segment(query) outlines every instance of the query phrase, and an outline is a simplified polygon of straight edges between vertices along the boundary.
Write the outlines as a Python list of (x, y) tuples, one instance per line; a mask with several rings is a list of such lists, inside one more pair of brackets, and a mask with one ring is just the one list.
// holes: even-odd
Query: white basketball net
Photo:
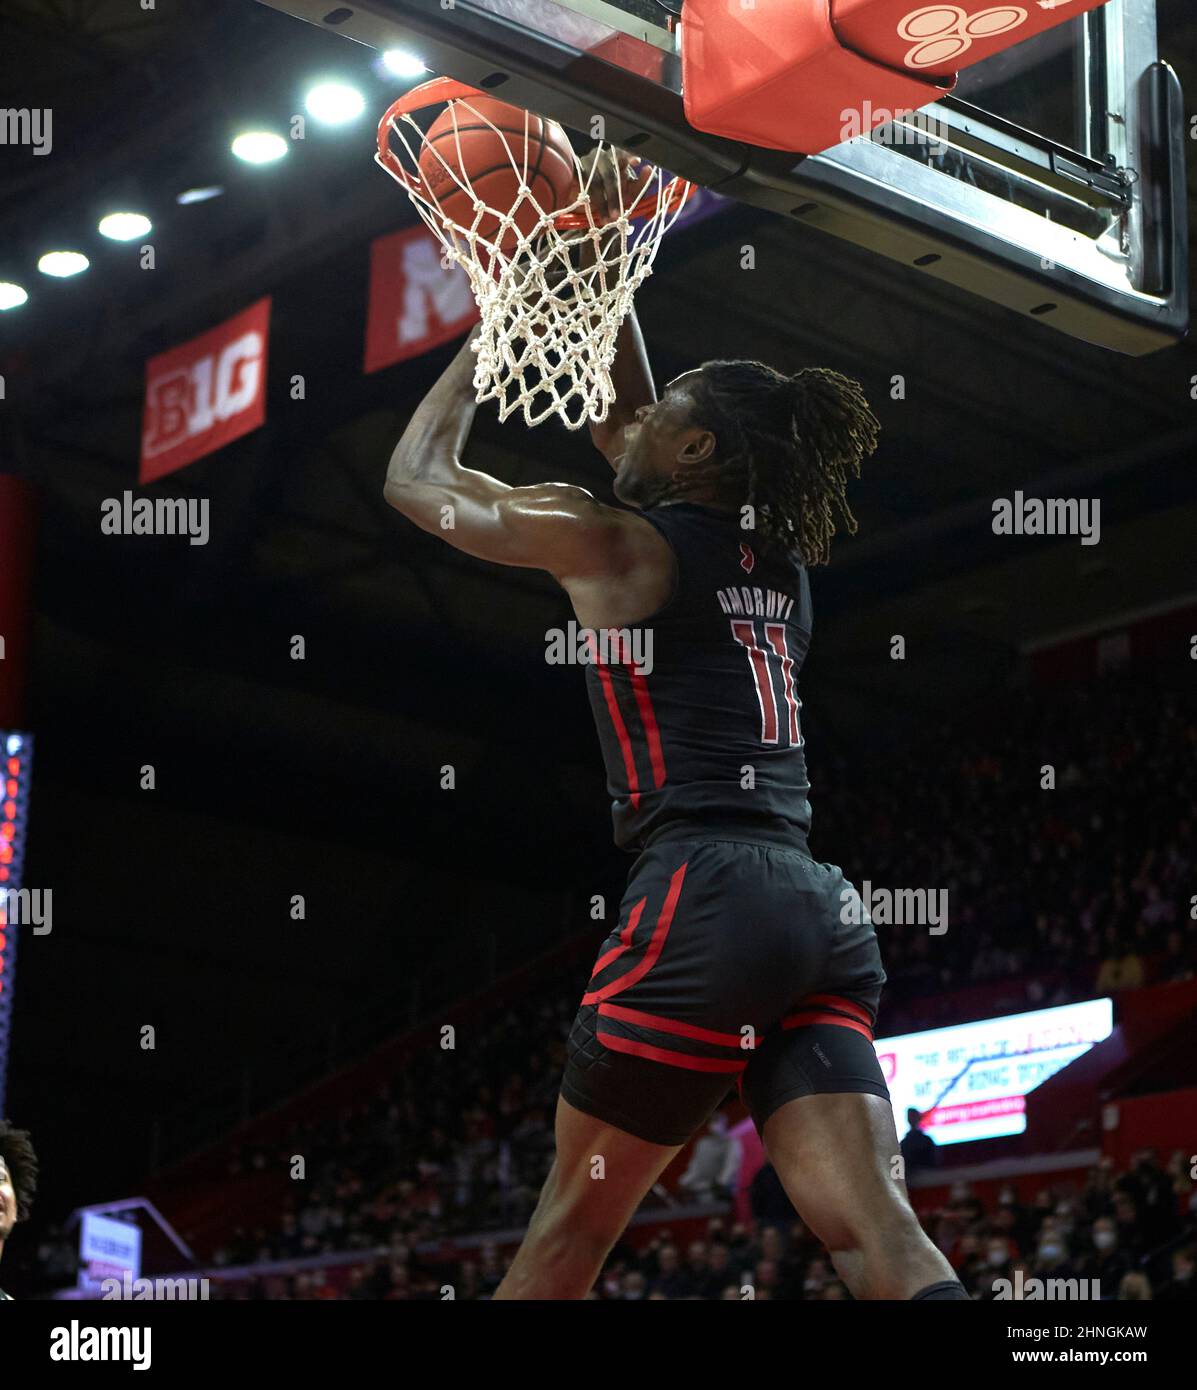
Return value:
[[(496, 399), (501, 421), (519, 410), (530, 427), (556, 413), (570, 430), (604, 420), (615, 397), (611, 374), (619, 328), (641, 283), (649, 276), (662, 236), (683, 208), (693, 185), (654, 168), (642, 182), (619, 190), (619, 217), (601, 227), (593, 222), (589, 194), (596, 163), (586, 176), (574, 155), (581, 192), (570, 206), (549, 211), (540, 205), (527, 181), (528, 140), (516, 154), (504, 133), (470, 104), (467, 96), (452, 101), (454, 139), (437, 142), (457, 148), (457, 170), (462, 166), (457, 128), (459, 110), (466, 125), (483, 120), (503, 142), (519, 182), (519, 200), (510, 210), (492, 209), (477, 196), (467, 177), (450, 167), (435, 145), (427, 143), (410, 110), (398, 114), (393, 106), (381, 122), (378, 161), (408, 192), (420, 215), (444, 248), (443, 264), (463, 267), (480, 312), (481, 328), (473, 346), (477, 356), (474, 383), (478, 403)], [(419, 178), (419, 157), (430, 149), (452, 179), (441, 197), (463, 188), (473, 203), (470, 224), (450, 218)]]

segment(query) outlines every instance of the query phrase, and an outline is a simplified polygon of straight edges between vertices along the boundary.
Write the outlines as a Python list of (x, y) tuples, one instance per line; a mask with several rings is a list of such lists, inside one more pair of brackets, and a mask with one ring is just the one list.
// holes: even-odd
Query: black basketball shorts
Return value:
[(652, 1143), (683, 1145), (736, 1086), (759, 1130), (778, 1107), (796, 1097), (828, 1092), (863, 1092), (889, 1097), (871, 1040), (884, 975), (873, 927), (854, 889), (834, 865), (820, 864), (785, 842), (710, 837), (694, 827), (673, 827), (640, 854), (629, 877), (617, 927), (603, 944), (570, 1034), (561, 1095), (575, 1108)]

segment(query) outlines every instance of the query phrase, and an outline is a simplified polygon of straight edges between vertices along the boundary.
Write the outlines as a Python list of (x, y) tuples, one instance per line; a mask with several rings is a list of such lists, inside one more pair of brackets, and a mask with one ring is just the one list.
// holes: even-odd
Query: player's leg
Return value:
[[(557, 1154), (524, 1242), (496, 1296), (507, 1298), (583, 1298), (591, 1289), (609, 1251), (652, 1184), (693, 1133), (705, 1124), (745, 1065), (740, 1035), (707, 1011), (721, 981), (736, 978), (731, 970), (716, 971), (714, 983), (704, 973), (712, 953), (708, 942), (722, 920), (710, 910), (713, 886), (724, 872), (725, 855), (715, 845), (687, 843), (646, 851), (637, 862), (621, 905), (619, 924), (602, 945), (569, 1038), (556, 1124)], [(728, 1018), (738, 1021), (744, 1011), (732, 1009)]]
[(520, 1249), (495, 1294), (495, 1299), (583, 1299), (594, 1285), (609, 1252), (648, 1191), (680, 1147), (650, 1143), (587, 1114), (559, 1098), (556, 1119), (556, 1156)]
[(875, 1094), (848, 1092), (807, 1094), (785, 1102), (764, 1123), (763, 1140), (768, 1155), (801, 1218), (827, 1247), (838, 1273), (854, 1297), (862, 1299), (909, 1299), (937, 1284), (951, 1284), (939, 1296), (963, 1296), (949, 1263), (924, 1233), (910, 1205), (901, 1175), (899, 1146), (890, 1102)]
[(874, 929), (858, 896), (837, 867), (791, 855), (796, 989), (793, 1002), (754, 1054), (746, 1070), (742, 1090), (780, 1180), (803, 1219), (826, 1246), (845, 1285), (857, 1299), (966, 1298), (947, 1261), (922, 1230), (908, 1200), (889, 1093), (873, 1043), (873, 1025), (885, 976)]

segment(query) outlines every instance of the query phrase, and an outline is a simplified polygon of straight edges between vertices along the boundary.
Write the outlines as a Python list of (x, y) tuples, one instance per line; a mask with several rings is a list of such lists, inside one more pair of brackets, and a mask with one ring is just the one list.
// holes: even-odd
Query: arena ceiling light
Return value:
[(98, 225), (98, 231), (104, 236), (116, 241), (130, 241), (146, 235), (151, 231), (152, 224), (149, 218), (139, 213), (129, 212), (114, 212), (103, 217)]
[(80, 252), (60, 250), (44, 253), (37, 263), (40, 272), (58, 278), (67, 278), (81, 273), (87, 269), (90, 263), (87, 257)]
[(179, 193), (176, 198), (176, 204), (184, 206), (202, 202), (224, 195), (224, 188), (218, 185), (198, 187), (185, 190)]
[(310, 116), (322, 124), (337, 125), (346, 124), (358, 118), (365, 107), (365, 98), (358, 89), (341, 82), (328, 81), (317, 84), (309, 90), (305, 99), (305, 108)]
[(21, 306), (28, 301), (28, 294), (20, 285), (5, 281), (0, 281), (0, 311), (10, 310)]
[(275, 132), (257, 130), (240, 133), (233, 141), (231, 147), (233, 154), (242, 161), (253, 164), (267, 164), (283, 158), (287, 153), (288, 149), (286, 140)]
[(421, 59), (404, 49), (389, 49), (382, 54), (382, 62), (389, 72), (401, 78), (413, 78), (418, 77), (429, 71)]

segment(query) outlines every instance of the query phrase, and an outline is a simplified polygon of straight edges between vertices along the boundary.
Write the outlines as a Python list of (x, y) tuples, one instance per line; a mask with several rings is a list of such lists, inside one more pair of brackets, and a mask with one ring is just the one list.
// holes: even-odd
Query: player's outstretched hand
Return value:
[[(604, 145), (581, 158), (584, 187), (588, 187), (590, 204), (594, 223), (601, 226), (615, 220), (633, 201), (639, 187), (651, 172), (651, 167), (638, 157)], [(621, 204), (620, 187), (621, 182), (623, 186)]]

